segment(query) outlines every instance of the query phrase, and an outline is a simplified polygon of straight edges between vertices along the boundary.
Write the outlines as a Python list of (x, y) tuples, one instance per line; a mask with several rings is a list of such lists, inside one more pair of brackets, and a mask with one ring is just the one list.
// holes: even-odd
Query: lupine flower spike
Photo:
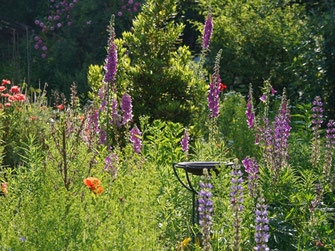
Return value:
[(210, 181), (210, 177), (207, 170), (206, 167), (203, 171), (202, 181), (200, 183), (201, 190), (199, 193), (199, 197), (198, 201), (199, 205), (198, 209), (200, 222), (201, 232), (202, 230), (203, 246), (203, 250), (208, 251), (212, 250), (212, 248), (210, 242), (210, 228), (212, 224), (212, 214), (213, 210), (212, 205), (213, 207), (213, 202), (211, 199), (212, 195), (211, 190), (213, 187), (211, 183), (208, 181)]
[(249, 174), (248, 177), (249, 182), (248, 187), (250, 194), (252, 197), (256, 198), (257, 194), (257, 184), (258, 178), (259, 178), (257, 174), (258, 174), (259, 170), (257, 162), (255, 159), (249, 158), (246, 157), (242, 162), (245, 168), (245, 171)]
[(255, 222), (255, 231), (256, 229), (255, 237), (256, 247), (255, 245), (254, 250), (259, 251), (266, 251), (270, 250), (267, 245), (270, 235), (268, 234), (269, 228), (268, 224), (269, 224), (268, 214), (268, 210), (267, 212), (268, 207), (265, 203), (265, 199), (263, 197), (262, 192), (261, 190), (261, 194), (258, 200), (256, 207), (255, 213), (256, 217)]
[(230, 206), (232, 207), (233, 211), (233, 220), (234, 234), (234, 238), (233, 249), (236, 250), (240, 250), (241, 234), (240, 236), (241, 220), (240, 215), (243, 211), (244, 209), (242, 204), (244, 201), (243, 195), (244, 196), (242, 182), (243, 184), (242, 172), (240, 169), (240, 165), (238, 164), (238, 160), (235, 160), (231, 174), (231, 183), (232, 183), (230, 195), (231, 197), (231, 202)]
[(324, 179), (328, 181), (331, 172), (332, 166), (332, 158), (335, 141), (335, 124), (334, 120), (330, 120), (327, 124), (326, 135), (325, 155), (325, 160), (323, 170)]
[(312, 111), (313, 111), (312, 118), (313, 118), (312, 123), (313, 136), (312, 151), (312, 156), (311, 161), (314, 168), (317, 168), (317, 164), (319, 163), (320, 157), (320, 150), (321, 146), (320, 137), (320, 131), (321, 125), (323, 122), (323, 110), (322, 108), (323, 104), (320, 97), (318, 95), (313, 102), (313, 106)]

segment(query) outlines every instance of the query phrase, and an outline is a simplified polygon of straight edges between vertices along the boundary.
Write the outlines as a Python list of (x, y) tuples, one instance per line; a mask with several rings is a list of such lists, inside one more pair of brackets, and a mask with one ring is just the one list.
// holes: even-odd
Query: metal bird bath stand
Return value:
[[(219, 171), (218, 167), (226, 166), (230, 166), (234, 164), (232, 163), (231, 163), (209, 162), (182, 162), (178, 163), (173, 163), (173, 169), (176, 176), (178, 180), (182, 185), (184, 187), (191, 192), (192, 192), (192, 223), (194, 227), (195, 223), (199, 224), (199, 213), (197, 209), (198, 209), (198, 201), (195, 196), (199, 194), (198, 193), (194, 188), (191, 183), (189, 176), (189, 172), (190, 173), (194, 175), (200, 176), (202, 175), (205, 168), (208, 169), (208, 173), (210, 174), (212, 169), (218, 175)], [(177, 168), (184, 169), (186, 174), (186, 178), (188, 185), (185, 184), (180, 178), (176, 169)]]

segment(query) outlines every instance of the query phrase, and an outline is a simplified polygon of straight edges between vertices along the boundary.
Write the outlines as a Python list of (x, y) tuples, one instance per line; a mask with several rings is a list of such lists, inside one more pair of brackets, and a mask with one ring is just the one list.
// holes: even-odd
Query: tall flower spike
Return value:
[(142, 145), (141, 138), (141, 134), (142, 134), (140, 130), (139, 130), (136, 125), (130, 132), (131, 135), (130, 140), (133, 144), (134, 151), (137, 153), (140, 153), (141, 151)]
[(105, 60), (106, 63), (104, 67), (105, 72), (104, 81), (105, 83), (109, 82), (110, 83), (115, 81), (115, 77), (117, 69), (117, 47), (114, 40), (115, 40), (114, 21), (114, 14), (111, 18), (110, 24), (108, 28), (108, 30), (110, 34), (108, 44), (108, 51), (107, 56)]
[(112, 121), (113, 123), (118, 125), (119, 127), (120, 125), (120, 115), (118, 113), (117, 108), (118, 106), (116, 98), (113, 98), (112, 103)]
[(107, 171), (112, 173), (114, 181), (116, 179), (117, 173), (119, 169), (118, 166), (119, 161), (117, 156), (115, 154), (111, 155), (111, 154), (107, 156), (105, 160), (105, 164), (104, 169)]
[(313, 110), (312, 119), (313, 140), (312, 147), (312, 156), (311, 161), (314, 168), (317, 168), (317, 164), (319, 163), (320, 157), (321, 144), (320, 139), (320, 131), (321, 125), (323, 122), (322, 117), (323, 119), (323, 108), (322, 110), (323, 102), (322, 104), (321, 99), (318, 95), (313, 102), (313, 105), (312, 112)]
[(230, 195), (231, 197), (231, 206), (233, 210), (233, 217), (234, 237), (234, 241), (233, 245), (234, 245), (233, 249), (236, 250), (240, 250), (241, 237), (240, 232), (241, 225), (239, 224), (241, 223), (240, 214), (244, 211), (242, 203), (244, 202), (243, 195), (244, 195), (243, 191), (244, 189), (242, 185), (243, 182), (242, 173), (240, 169), (240, 165), (238, 164), (238, 160), (235, 160), (231, 174), (231, 183), (232, 183)]
[(131, 96), (127, 94), (125, 94), (122, 96), (121, 103), (121, 112), (123, 112), (123, 118), (122, 125), (124, 125), (133, 118), (132, 111), (132, 103)]
[(245, 168), (245, 171), (249, 174), (248, 177), (249, 182), (248, 187), (249, 191), (251, 196), (255, 198), (257, 195), (257, 182), (259, 177), (257, 175), (259, 170), (257, 162), (255, 159), (249, 158), (248, 160), (247, 156), (242, 162)]
[(210, 242), (210, 227), (212, 224), (212, 214), (213, 210), (212, 205), (213, 207), (213, 202), (211, 199), (212, 195), (211, 190), (213, 187), (211, 183), (209, 182), (211, 178), (210, 177), (207, 170), (206, 167), (203, 171), (203, 176), (201, 176), (201, 180), (200, 184), (201, 190), (198, 195), (199, 195), (198, 203), (199, 205), (198, 209), (200, 222), (199, 220), (203, 239), (203, 250), (207, 251), (211, 251), (212, 249)]
[(256, 229), (255, 237), (256, 247), (255, 245), (254, 250), (259, 251), (266, 251), (270, 250), (267, 245), (268, 240), (270, 236), (268, 233), (269, 229), (268, 223), (269, 225), (268, 213), (267, 209), (268, 207), (265, 203), (265, 199), (264, 199), (261, 191), (261, 194), (258, 200), (258, 202), (256, 206), (255, 215), (256, 215), (255, 222), (255, 231)]
[(272, 166), (277, 172), (287, 166), (289, 157), (288, 148), (288, 136), (289, 138), (291, 128), (289, 124), (290, 122), (288, 104), (286, 97), (286, 93), (284, 88), (280, 108), (278, 114), (275, 118), (275, 120), (272, 126), (273, 126), (273, 152), (272, 156), (273, 160)]
[(217, 118), (219, 115), (219, 103), (220, 83), (221, 82), (220, 75), (220, 62), (222, 51), (221, 49), (217, 54), (214, 69), (214, 74), (212, 75), (211, 82), (209, 86), (208, 101), (208, 105), (210, 112), (209, 116), (212, 118)]
[(209, 45), (213, 30), (213, 20), (211, 12), (209, 10), (209, 12), (206, 19), (204, 27), (203, 38), (202, 48), (205, 50), (207, 50), (209, 46)]
[(187, 129), (186, 128), (182, 141), (181, 139), (182, 151), (185, 151), (183, 152), (188, 153), (189, 141), (189, 133)]
[(249, 92), (247, 104), (246, 117), (247, 115), (247, 122), (250, 129), (252, 129), (254, 125), (255, 114), (254, 111), (252, 97), (253, 97), (252, 92), (253, 94), (252, 86), (250, 83), (249, 88)]
[(325, 158), (323, 170), (323, 174), (325, 182), (328, 183), (329, 180), (330, 182), (330, 177), (332, 166), (333, 155), (333, 151), (335, 143), (335, 121), (333, 120), (331, 120), (327, 123), (326, 136), (325, 154)]

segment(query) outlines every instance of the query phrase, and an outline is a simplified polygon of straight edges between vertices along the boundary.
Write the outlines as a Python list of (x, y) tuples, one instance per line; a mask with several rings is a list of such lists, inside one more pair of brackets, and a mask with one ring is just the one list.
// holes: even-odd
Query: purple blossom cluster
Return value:
[(247, 122), (250, 129), (253, 129), (255, 116), (253, 105), (252, 98), (253, 97), (252, 92), (252, 86), (250, 83), (249, 92), (247, 103), (247, 111), (246, 109)]
[(204, 169), (203, 173), (204, 172), (200, 182), (201, 191), (198, 194), (199, 197), (198, 202), (198, 207), (199, 217), (200, 221), (199, 222), (201, 229), (202, 233), (204, 250), (211, 250), (210, 239), (211, 238), (210, 233), (210, 227), (212, 223), (213, 201), (211, 199), (213, 195), (210, 190), (213, 189), (213, 185), (210, 182), (210, 177), (207, 169)]
[[(35, 25), (41, 28), (42, 33), (52, 32), (56, 30), (56, 29), (60, 29), (66, 25), (71, 27), (72, 23), (71, 17), (70, 15), (72, 10), (75, 6), (77, 4), (78, 0), (69, 1), (67, 0), (60, 1), (50, 0), (50, 7), (49, 5), (50, 12), (48, 17), (44, 17), (43, 20), (35, 20)], [(35, 43), (34, 48), (37, 50), (41, 49), (42, 51), (41, 57), (45, 59), (47, 55), (46, 53), (47, 49), (46, 43), (38, 36), (34, 36)]]
[(96, 136), (94, 135), (99, 135), (99, 139), (98, 144), (105, 144), (106, 142), (106, 132), (103, 127), (99, 122), (99, 113), (97, 110), (92, 112), (88, 115), (88, 123), (87, 128), (88, 132), (92, 132), (89, 134), (88, 141), (90, 146), (91, 146), (93, 139)]
[(104, 169), (107, 171), (112, 173), (114, 181), (116, 179), (117, 173), (119, 169), (118, 167), (119, 161), (118, 157), (114, 154), (109, 154), (105, 159), (105, 164)]
[(189, 141), (189, 134), (188, 130), (185, 130), (184, 135), (180, 143), (181, 143), (182, 148), (182, 152), (183, 151), (186, 153), (188, 153)]
[(220, 76), (220, 62), (222, 51), (221, 49), (217, 54), (214, 69), (214, 73), (212, 76), (211, 81), (209, 86), (208, 101), (208, 107), (210, 111), (210, 112), (209, 116), (214, 119), (218, 117), (219, 115), (219, 103), (220, 85), (221, 81)]
[(245, 171), (249, 174), (248, 177), (249, 182), (248, 184), (248, 188), (251, 196), (255, 198), (257, 195), (257, 182), (259, 178), (257, 174), (258, 174), (259, 170), (257, 161), (255, 159), (249, 158), (246, 157), (242, 162), (245, 168)]
[(243, 205), (244, 200), (243, 195), (244, 197), (242, 182), (243, 184), (242, 171), (240, 170), (240, 166), (236, 161), (234, 165), (233, 164), (233, 169), (231, 173), (231, 183), (232, 183), (230, 195), (231, 197), (231, 202), (230, 206), (232, 207), (233, 211), (233, 216), (234, 238), (234, 249), (239, 250), (240, 243), (241, 239), (240, 232), (241, 223), (240, 214), (244, 210)]
[(218, 78), (215, 74), (212, 77), (211, 82), (209, 86), (208, 101), (208, 105), (210, 112), (210, 117), (215, 118), (217, 118), (219, 115), (219, 98), (220, 88)]
[(277, 170), (281, 170), (286, 165), (289, 158), (288, 147), (288, 136), (289, 138), (291, 128), (289, 124), (290, 120), (289, 112), (287, 106), (287, 101), (284, 93), (282, 97), (281, 107), (278, 114), (275, 118), (273, 125), (273, 151), (274, 163), (273, 167)]
[(204, 27), (203, 38), (202, 48), (205, 50), (207, 50), (209, 46), (211, 37), (212, 36), (213, 28), (213, 19), (211, 13), (209, 12), (206, 19)]
[(266, 251), (270, 250), (267, 245), (270, 236), (268, 232), (269, 230), (269, 225), (268, 227), (269, 221), (268, 216), (268, 212), (267, 210), (268, 206), (264, 204), (265, 200), (261, 195), (256, 205), (255, 216), (256, 214), (255, 225), (255, 231), (256, 229), (255, 237), (256, 247), (255, 245), (254, 250), (261, 251)]
[(333, 151), (335, 143), (335, 122), (334, 120), (330, 120), (327, 124), (326, 135), (325, 155), (324, 167), (323, 168), (323, 173), (325, 180), (329, 180), (331, 171), (332, 163), (332, 159)]
[(263, 117), (263, 123), (262, 127), (259, 127), (259, 135), (257, 135), (259, 138), (256, 137), (256, 141), (259, 140), (262, 148), (264, 149), (263, 152), (264, 158), (269, 167), (276, 173), (283, 168), (288, 165), (289, 156), (288, 149), (288, 136), (289, 138), (291, 128), (289, 124), (290, 122), (290, 118), (287, 98), (286, 100), (285, 89), (282, 96), (280, 108), (277, 115), (272, 123), (270, 123), (267, 117)]
[(105, 60), (106, 63), (104, 67), (105, 73), (104, 78), (104, 82), (107, 83), (111, 83), (115, 81), (115, 77), (117, 69), (117, 47), (114, 41), (114, 31), (113, 31), (109, 40), (108, 45), (108, 51), (107, 56)]
[(98, 111), (93, 111), (93, 112), (89, 114), (88, 119), (88, 128), (86, 129), (91, 130), (95, 131), (93, 132), (98, 132), (99, 122), (98, 124), (99, 115)]
[(141, 132), (136, 125), (130, 132), (131, 135), (130, 140), (133, 144), (134, 151), (137, 153), (140, 153), (141, 151), (142, 146), (141, 137), (142, 133)]
[(132, 103), (131, 96), (127, 94), (125, 94), (122, 96), (121, 103), (121, 113), (123, 113), (123, 118), (122, 125), (124, 125), (128, 122), (132, 120), (133, 117), (132, 112)]
[(128, 0), (121, 0), (122, 2), (121, 10), (118, 11), (118, 16), (122, 16), (125, 12), (131, 13), (132, 12), (137, 13), (139, 11), (142, 4), (140, 1)]
[(320, 158), (321, 145), (320, 138), (320, 131), (321, 125), (323, 122), (323, 107), (322, 109), (323, 104), (320, 97), (316, 96), (313, 102), (313, 106), (312, 111), (313, 111), (312, 118), (313, 141), (312, 146), (312, 155), (311, 159), (312, 165), (316, 168), (319, 162)]
[(322, 199), (323, 195), (323, 191), (324, 189), (323, 185), (320, 180), (316, 183), (315, 188), (315, 196), (311, 203), (309, 207), (311, 214), (310, 222), (312, 225), (316, 223), (315, 213), (315, 209), (319, 206), (321, 206)]
[(113, 98), (112, 103), (112, 122), (118, 126), (120, 126), (120, 115), (118, 113), (118, 104), (116, 98)]

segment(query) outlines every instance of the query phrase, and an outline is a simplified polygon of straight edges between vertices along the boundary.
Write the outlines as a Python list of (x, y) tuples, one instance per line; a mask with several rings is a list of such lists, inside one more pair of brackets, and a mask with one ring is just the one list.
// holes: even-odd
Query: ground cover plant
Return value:
[[(324, 98), (317, 96), (308, 102), (292, 105), (285, 88), (279, 90), (268, 80), (263, 81), (263, 87), (255, 93), (252, 83), (246, 96), (236, 91), (229, 91), (222, 78), (222, 50), (210, 50), (214, 25), (212, 9), (208, 8), (201, 38), (201, 51), (198, 62), (191, 62), (191, 53), (187, 47), (177, 46), (183, 25), (175, 25), (172, 18), (177, 8), (175, 1), (146, 1), (137, 19), (133, 21), (133, 31), (123, 33), (122, 38), (117, 38), (115, 26), (117, 20), (113, 15), (109, 23), (105, 63), (91, 65), (87, 76), (90, 85), (89, 102), (81, 104), (75, 82), (69, 89), (69, 98), (57, 92), (47, 93), (45, 89), (30, 88), (26, 83), (14, 84), (4, 76), (0, 88), (1, 97), (0, 110), (0, 184), (0, 249), (5, 250), (334, 250), (335, 244), (335, 168), (333, 161), (335, 138), (335, 121), (324, 114)], [(199, 223), (192, 224), (192, 195), (178, 181), (171, 164), (183, 161), (214, 161), (231, 164), (218, 167), (218, 172), (204, 168), (202, 176), (191, 175), (190, 179), (198, 193), (196, 198)], [(214, 67), (208, 73), (203, 67), (211, 53), (215, 53)], [(182, 170), (177, 171), (183, 181), (188, 178)], [(155, 27), (160, 35), (155, 37)]]

